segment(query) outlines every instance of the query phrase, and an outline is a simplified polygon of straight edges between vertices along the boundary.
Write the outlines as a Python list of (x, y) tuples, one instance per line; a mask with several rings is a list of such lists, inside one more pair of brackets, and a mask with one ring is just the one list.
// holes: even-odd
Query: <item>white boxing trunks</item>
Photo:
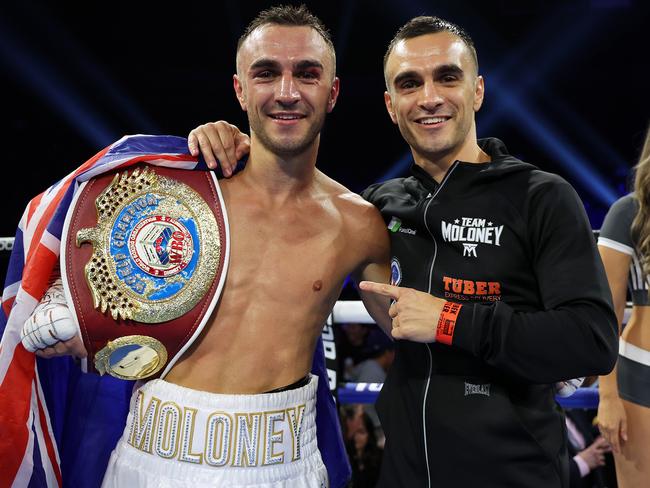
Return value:
[(320, 488), (328, 486), (327, 472), (317, 446), (315, 415), (315, 404), (318, 378), (313, 375), (305, 386), (280, 392), (250, 395), (216, 394), (193, 390), (157, 379), (145, 384), (134, 392), (125, 430), (112, 455), (102, 484), (102, 488), (149, 487), (168, 488), (240, 487), (271, 488)]

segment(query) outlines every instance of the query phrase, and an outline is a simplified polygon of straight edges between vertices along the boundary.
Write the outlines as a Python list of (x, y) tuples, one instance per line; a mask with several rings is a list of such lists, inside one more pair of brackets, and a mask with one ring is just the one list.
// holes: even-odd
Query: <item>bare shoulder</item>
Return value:
[(378, 209), (370, 203), (338, 182), (319, 172), (317, 179), (320, 190), (328, 199), (343, 222), (347, 238), (350, 242), (358, 247), (372, 253), (376, 247), (383, 249), (388, 246), (388, 242), (386, 226)]
[[(359, 194), (353, 192), (343, 185), (319, 171), (316, 179), (320, 192), (329, 199), (334, 206), (340, 211), (343, 218), (347, 221), (354, 225), (359, 225), (363, 223), (369, 223), (373, 225), (377, 225), (378, 221), (383, 222), (380, 214), (376, 207), (362, 198)], [(366, 221), (371, 220), (371, 222)]]

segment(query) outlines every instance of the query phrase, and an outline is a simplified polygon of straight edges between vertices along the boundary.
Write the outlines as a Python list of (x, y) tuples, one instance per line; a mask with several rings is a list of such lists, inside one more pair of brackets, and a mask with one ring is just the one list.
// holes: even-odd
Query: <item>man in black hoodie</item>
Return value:
[(569, 471), (564, 420), (554, 400), (553, 382), (612, 370), (616, 357), (616, 322), (606, 279), (583, 207), (572, 186), (558, 176), (546, 173), (509, 155), (504, 144), (495, 138), (477, 140), (475, 116), (483, 101), (484, 81), (478, 74), (477, 54), (471, 39), (460, 27), (435, 17), (415, 17), (396, 33), (384, 59), (386, 109), (412, 150), (414, 161), (410, 176), (370, 186), (362, 195), (380, 209), (391, 234), (392, 285), (361, 282), (361, 289), (392, 297), (393, 336), (398, 339), (396, 357), (376, 406), (387, 438), (379, 486), (480, 487), (567, 487)]
[[(387, 89), (385, 100), (388, 112), (412, 150), (414, 161), (410, 176), (371, 186), (363, 195), (380, 209), (391, 234), (392, 285), (362, 282), (361, 289), (391, 298), (392, 334), (396, 341), (396, 356), (376, 406), (387, 438), (378, 487), (494, 488), (513, 487), (569, 487), (569, 469), (564, 418), (554, 399), (554, 383), (565, 379), (608, 373), (614, 366), (617, 350), (616, 322), (609, 289), (586, 215), (577, 194), (566, 181), (510, 156), (504, 144), (495, 138), (477, 140), (475, 116), (483, 101), (484, 81), (478, 74), (477, 54), (471, 39), (460, 27), (436, 17), (418, 17), (403, 25), (389, 46), (383, 63)], [(235, 164), (233, 141), (240, 140), (239, 133), (226, 124), (200, 126), (190, 136), (190, 142), (218, 155), (221, 163)], [(222, 144), (210, 145), (209, 140), (229, 140), (230, 158)]]

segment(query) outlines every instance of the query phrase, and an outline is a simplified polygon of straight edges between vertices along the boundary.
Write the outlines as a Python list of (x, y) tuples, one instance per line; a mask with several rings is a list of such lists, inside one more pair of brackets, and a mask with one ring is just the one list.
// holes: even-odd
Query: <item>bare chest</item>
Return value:
[(317, 304), (339, 290), (342, 282), (351, 269), (353, 258), (346, 248), (346, 238), (343, 224), (334, 213), (324, 211), (303, 213), (295, 209), (273, 212), (244, 206), (230, 211), (231, 257), (226, 290), (255, 296), (276, 302), (300, 303), (307, 305), (312, 302)]

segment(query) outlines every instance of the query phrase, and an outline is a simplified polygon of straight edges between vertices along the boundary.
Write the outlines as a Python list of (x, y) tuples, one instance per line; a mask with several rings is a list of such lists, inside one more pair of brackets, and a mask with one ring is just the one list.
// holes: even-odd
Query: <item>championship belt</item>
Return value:
[(187, 170), (142, 165), (118, 172), (105, 173), (83, 184), (77, 192), (68, 212), (63, 230), (61, 259), (63, 281), (68, 303), (78, 324), (88, 355), (82, 369), (125, 379), (140, 379), (166, 375), (174, 364), (198, 336), (214, 310), (225, 280), (229, 251), (229, 240), (226, 211), (217, 181), (212, 172)]

